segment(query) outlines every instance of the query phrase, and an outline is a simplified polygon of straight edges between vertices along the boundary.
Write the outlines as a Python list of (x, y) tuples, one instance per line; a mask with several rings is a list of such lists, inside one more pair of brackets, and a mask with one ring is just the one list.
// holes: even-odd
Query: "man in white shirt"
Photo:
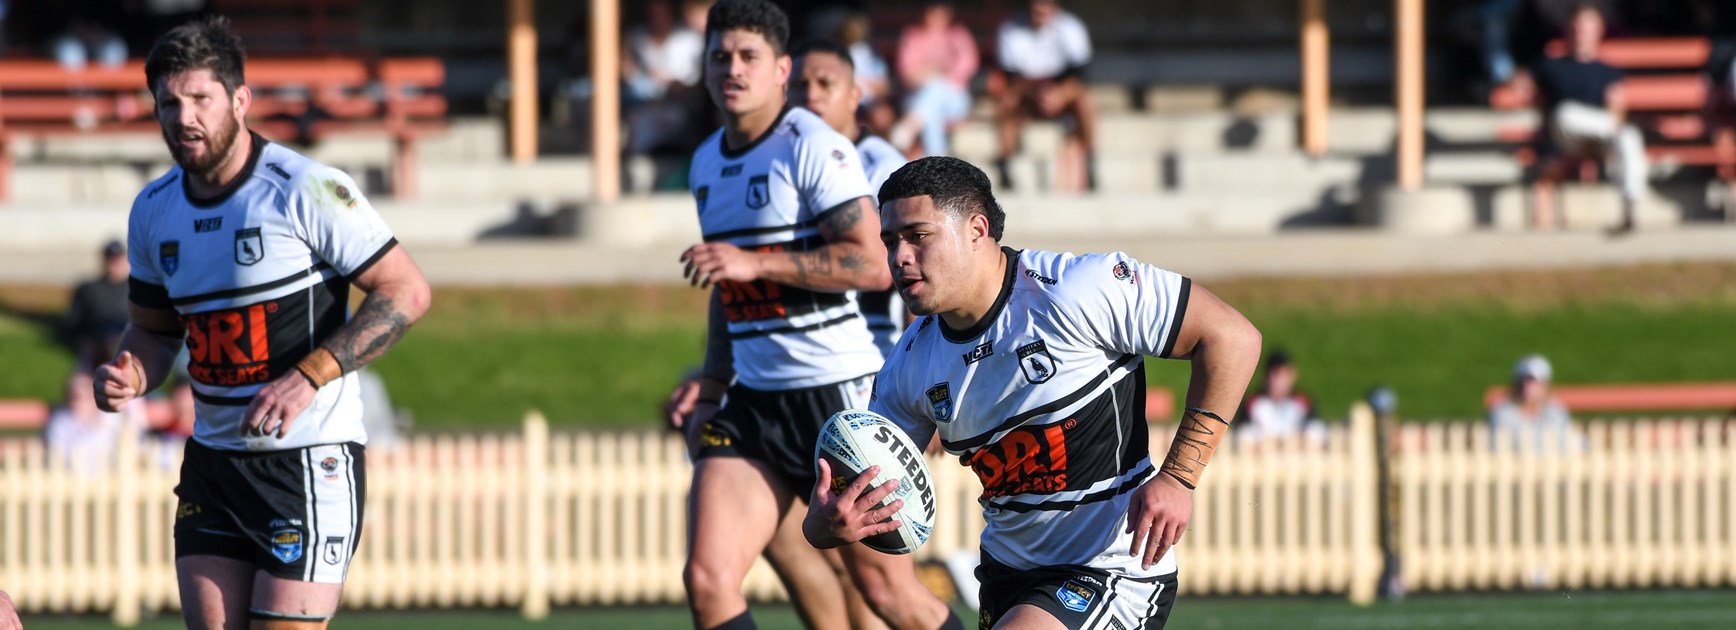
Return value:
[(995, 98), (999, 149), (997, 161), (1003, 189), (1013, 189), (1006, 162), (1019, 151), (1022, 126), (1031, 118), (1050, 119), (1062, 118), (1067, 124), (1068, 139), (1073, 150), (1084, 152), (1083, 187), (1095, 189), (1092, 154), (1096, 123), (1095, 108), (1084, 80), (1084, 71), (1093, 56), (1089, 34), (1081, 21), (1059, 7), (1057, 0), (1031, 0), (1028, 12), (1013, 17), (1001, 25), (998, 38), (998, 60), (1003, 81), (989, 85)]

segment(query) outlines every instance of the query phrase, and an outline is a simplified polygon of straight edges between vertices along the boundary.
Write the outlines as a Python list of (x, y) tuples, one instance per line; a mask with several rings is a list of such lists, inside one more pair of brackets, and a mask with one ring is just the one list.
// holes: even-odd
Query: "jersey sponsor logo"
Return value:
[(178, 269), (179, 263), (179, 244), (178, 240), (171, 240), (160, 243), (159, 248), (159, 265), (161, 269), (166, 275), (173, 276)]
[(874, 434), (875, 439), (891, 449), (905, 470), (905, 481), (900, 484), (901, 495), (905, 484), (910, 484), (914, 492), (920, 493), (924, 509), (929, 521), (935, 517), (935, 494), (930, 481), (923, 470), (922, 455), (907, 448), (905, 440), (898, 440), (894, 432), (901, 430), (883, 423)]
[(178, 502), (175, 518), (177, 521), (184, 518), (202, 513), (202, 508), (199, 504), (188, 501), (181, 498)]
[(1112, 617), (1110, 620), (1112, 630), (1127, 630), (1126, 626), (1117, 618)]
[[(731, 322), (744, 322), (786, 318), (789, 312), (783, 301), (784, 287), (778, 283), (766, 280), (756, 280), (751, 282), (720, 281), (718, 285), (727, 320)], [(779, 244), (744, 249), (761, 253), (786, 251), (786, 246)]]
[(323, 548), (323, 559), (327, 565), (338, 565), (343, 561), (345, 554), (345, 537), (341, 536), (327, 536)]
[(943, 382), (933, 386), (926, 391), (926, 396), (930, 404), (934, 420), (940, 423), (948, 423), (952, 421), (953, 401), (950, 391), (949, 383)]
[(709, 192), (709, 186), (700, 186), (694, 193), (695, 200), (697, 205), (697, 210), (702, 213), (704, 212)]
[(221, 228), (222, 220), (222, 216), (199, 219), (194, 220), (194, 228), (196, 233), (204, 233), (216, 231)]
[(291, 175), (286, 171), (277, 163), (267, 163), (266, 166), (268, 170), (285, 180), (291, 179)]
[(1067, 490), (1068, 466), (1066, 432), (1078, 426), (1078, 419), (1070, 418), (1063, 422), (1039, 427), (1020, 427), (1009, 432), (997, 441), (988, 444), (963, 458), (965, 464), (970, 466), (977, 475), (984, 488), (984, 498), (1033, 493), (1051, 493)]
[(993, 356), (992, 340), (982, 343), (969, 352), (963, 354), (962, 359), (966, 365), (971, 365), (989, 356)]
[(1033, 384), (1041, 384), (1051, 379), (1056, 372), (1056, 361), (1046, 347), (1045, 341), (1040, 340), (1018, 347), (1016, 351), (1021, 369), (1027, 381)]
[(758, 209), (766, 207), (770, 202), (768, 175), (758, 175), (750, 178), (746, 193), (745, 204), (751, 209)]
[(201, 383), (223, 386), (240, 386), (268, 382), (272, 376), (268, 363), (271, 357), (267, 320), (267, 315), (278, 310), (277, 302), (266, 302), (240, 308), (191, 314), (183, 317), (187, 330), (187, 347), (189, 354), (188, 374)]
[(280, 519), (273, 519), (271, 523), (272, 532), (270, 540), (272, 554), (285, 564), (293, 563), (302, 557), (304, 544), (303, 536), (298, 521), (288, 521)]
[(1042, 275), (1034, 270), (1027, 269), (1024, 273), (1028, 277), (1044, 284), (1051, 285), (1057, 284), (1056, 280)]
[(235, 231), (235, 263), (245, 266), (254, 265), (264, 258), (263, 241), (259, 228), (245, 228)]
[(1095, 590), (1073, 580), (1067, 580), (1056, 592), (1056, 596), (1062, 605), (1069, 610), (1076, 612), (1084, 612), (1088, 609), (1096, 594)]
[(334, 457), (326, 457), (321, 461), (319, 465), (327, 480), (336, 480), (339, 466), (338, 460)]
[(736, 176), (740, 175), (743, 169), (743, 164), (732, 164), (724, 167), (720, 173), (720, 177), (724, 178)]
[(1131, 284), (1137, 284), (1138, 278), (1137, 271), (1130, 266), (1127, 262), (1123, 261), (1116, 264), (1112, 269), (1112, 273), (1117, 280), (1129, 282)]
[(343, 203), (348, 207), (353, 208), (356, 202), (349, 189), (345, 185), (339, 184), (335, 184), (334, 193), (338, 200)]

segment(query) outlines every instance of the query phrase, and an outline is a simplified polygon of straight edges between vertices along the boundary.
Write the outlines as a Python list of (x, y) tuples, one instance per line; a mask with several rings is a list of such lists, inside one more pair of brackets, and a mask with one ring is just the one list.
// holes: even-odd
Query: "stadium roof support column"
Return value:
[(621, 152), (620, 89), (620, 0), (591, 0), (591, 7), (591, 69), (593, 88), (592, 105), (592, 154), (595, 198), (599, 203), (614, 202), (620, 196), (620, 156)]
[(538, 151), (538, 134), (537, 35), (534, 20), (534, 0), (511, 0), (508, 4), (508, 56), (510, 92), (508, 115), (508, 135), (512, 160), (521, 166), (535, 161)]
[(1326, 0), (1300, 0), (1301, 25), (1302, 101), (1303, 148), (1309, 155), (1318, 157), (1324, 154), (1328, 146), (1329, 73), (1329, 32), (1325, 18)]
[(1421, 188), (1423, 180), (1424, 140), (1423, 126), (1424, 92), (1425, 0), (1395, 0), (1396, 25), (1395, 52), (1397, 78), (1395, 100), (1397, 107), (1397, 169), (1399, 186), (1403, 191), (1414, 192)]

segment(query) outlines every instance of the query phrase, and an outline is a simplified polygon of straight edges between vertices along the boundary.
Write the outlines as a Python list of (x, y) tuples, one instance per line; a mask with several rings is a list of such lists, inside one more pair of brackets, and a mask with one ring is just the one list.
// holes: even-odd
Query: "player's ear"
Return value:
[(232, 99), (232, 104), (235, 114), (238, 119), (244, 119), (249, 111), (251, 104), (251, 91), (249, 87), (245, 85), (240, 85), (235, 90)]
[(787, 87), (792, 76), (793, 58), (786, 51), (780, 53), (777, 59), (777, 67), (780, 78), (780, 82)]
[(990, 232), (988, 220), (984, 214), (978, 213), (971, 213), (968, 219), (968, 234), (972, 249), (979, 249), (985, 246), (993, 246), (992, 239), (989, 238)]

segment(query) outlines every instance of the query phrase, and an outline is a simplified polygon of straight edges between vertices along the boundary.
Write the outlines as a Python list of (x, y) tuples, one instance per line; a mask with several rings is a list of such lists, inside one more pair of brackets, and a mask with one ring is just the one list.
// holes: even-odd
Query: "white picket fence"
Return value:
[[(612, 605), (681, 602), (689, 464), (676, 436), (656, 432), (552, 434), (534, 414), (519, 434), (419, 437), (391, 453), (369, 453), (367, 513), (363, 537), (345, 594), (346, 606), (378, 608), (516, 606), (535, 619), (553, 605)], [(1391, 502), (1405, 579), (1416, 588), (1436, 591), (1480, 588), (1699, 586), (1736, 583), (1736, 448), (1721, 421), (1593, 424), (1585, 451), (1537, 455), (1497, 451), (1481, 427), (1460, 424), (1404, 426), (1392, 437)], [(1341, 593), (1358, 602), (1372, 601), (1382, 568), (1375, 420), (1360, 406), (1320, 444), (1300, 440), (1252, 446), (1229, 444), (1216, 455), (1196, 498), (1195, 522), (1181, 544), (1182, 589), (1189, 594)], [(134, 445), (121, 445), (115, 470), (88, 477), (62, 471), (34, 440), (0, 441), (0, 582), (23, 609), (33, 611), (111, 611), (118, 624), (133, 624), (141, 613), (177, 607), (171, 532), (177, 471)], [(951, 457), (930, 461), (937, 496), (937, 525), (919, 560), (975, 549), (982, 522), (974, 474)], [(750, 574), (747, 592), (758, 599), (782, 598), (781, 587), (763, 562)], [(1161, 458), (1169, 437), (1154, 429), (1153, 450)]]

